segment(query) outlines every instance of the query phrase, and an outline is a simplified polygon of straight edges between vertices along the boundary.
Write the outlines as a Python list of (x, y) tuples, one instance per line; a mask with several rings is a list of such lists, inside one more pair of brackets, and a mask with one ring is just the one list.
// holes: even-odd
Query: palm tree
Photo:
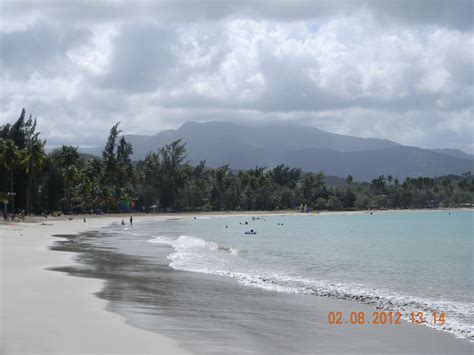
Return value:
[(83, 210), (86, 208), (96, 210), (97, 208), (97, 202), (98, 192), (100, 189), (100, 179), (102, 171), (102, 163), (96, 158), (90, 159), (82, 170), (79, 171), (77, 189), (75, 189), (79, 192), (82, 209)]
[(61, 177), (63, 178), (65, 182), (66, 194), (66, 204), (67, 212), (71, 211), (70, 210), (71, 197), (72, 193), (72, 188), (75, 182), (77, 182), (78, 178), (78, 172), (77, 168), (73, 165), (67, 167), (62, 169), (60, 173)]
[(0, 161), (5, 169), (10, 175), (10, 189), (12, 204), (12, 209), (13, 217), (15, 212), (14, 203), (14, 173), (19, 164), (20, 156), (19, 150), (12, 139), (0, 139)]
[(225, 165), (213, 170), (213, 175), (215, 182), (214, 186), (216, 198), (215, 205), (216, 210), (224, 210), (224, 197), (225, 193), (228, 188), (229, 165)]
[(26, 207), (27, 213), (31, 212), (31, 194), (33, 179), (34, 174), (41, 170), (45, 167), (46, 163), (46, 154), (44, 148), (44, 142), (41, 141), (34, 137), (21, 152), (21, 163), (25, 170), (25, 171), (28, 176), (27, 180)]
[(6, 144), (6, 140), (2, 138), (0, 138), (0, 162), (3, 162), (5, 157)]
[(178, 190), (184, 186), (185, 182), (185, 177), (183, 173), (182, 165), (187, 156), (185, 147), (186, 143), (182, 143), (180, 139), (166, 145), (158, 151), (161, 159), (160, 169), (161, 173), (162, 183), (160, 187), (160, 201), (164, 212), (169, 207), (173, 207), (178, 193)]
[(79, 157), (78, 148), (76, 147), (63, 145), (53, 153), (58, 164), (61, 168), (65, 168), (72, 165), (76, 165), (78, 161)]

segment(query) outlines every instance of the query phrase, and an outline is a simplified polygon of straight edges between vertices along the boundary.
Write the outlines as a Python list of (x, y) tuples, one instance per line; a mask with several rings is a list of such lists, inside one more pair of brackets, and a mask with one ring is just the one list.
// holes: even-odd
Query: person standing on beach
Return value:
[(133, 216), (130, 216), (130, 225), (133, 225)]

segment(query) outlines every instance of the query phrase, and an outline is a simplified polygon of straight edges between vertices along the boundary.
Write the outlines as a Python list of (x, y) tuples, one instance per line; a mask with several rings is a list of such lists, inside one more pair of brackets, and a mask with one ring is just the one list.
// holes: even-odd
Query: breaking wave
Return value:
[(247, 263), (236, 263), (236, 257), (245, 257), (246, 252), (235, 248), (229, 248), (191, 236), (181, 236), (177, 238), (162, 236), (151, 237), (147, 242), (171, 246), (175, 250), (167, 257), (171, 261), (170, 266), (174, 269), (218, 275), (230, 277), (244, 285), (272, 291), (320, 296), (353, 301), (369, 305), (377, 309), (387, 311), (400, 312), (407, 321), (411, 312), (422, 312), (426, 315), (431, 315), (433, 311), (445, 313), (445, 325), (434, 324), (431, 318), (424, 325), (448, 332), (459, 338), (474, 341), (473, 321), (474, 317), (474, 304), (467, 303), (428, 299), (403, 295), (392, 291), (354, 283), (343, 283), (326, 280), (316, 280), (286, 273), (264, 270), (254, 268)]

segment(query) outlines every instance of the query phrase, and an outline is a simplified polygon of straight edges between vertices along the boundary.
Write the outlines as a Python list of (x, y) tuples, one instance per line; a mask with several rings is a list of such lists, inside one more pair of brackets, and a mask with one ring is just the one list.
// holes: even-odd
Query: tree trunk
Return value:
[(33, 171), (31, 168), (30, 173), (30, 174), (28, 177), (27, 191), (26, 198), (26, 211), (27, 215), (29, 215), (31, 211), (31, 195), (32, 183), (33, 175)]
[(10, 173), (10, 191), (11, 195), (12, 209), (12, 220), (14, 220), (15, 214), (15, 209), (14, 204), (15, 197), (13, 194), (14, 183), (13, 176), (13, 168)]
[(70, 187), (68, 182), (67, 186), (66, 201), (66, 206), (67, 210), (66, 213), (69, 214), (70, 208)]

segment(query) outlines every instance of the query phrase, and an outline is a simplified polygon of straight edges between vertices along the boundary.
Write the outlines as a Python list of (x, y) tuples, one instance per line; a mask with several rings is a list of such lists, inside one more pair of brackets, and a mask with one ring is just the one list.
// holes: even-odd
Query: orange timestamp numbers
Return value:
[[(351, 312), (348, 317), (341, 312), (336, 312), (332, 311), (328, 313), (327, 320), (329, 324), (336, 324), (334, 325), (342, 324), (363, 325), (367, 324), (384, 325), (397, 325), (401, 324), (401, 319), (403, 315), (401, 312), (393, 312), (377, 311), (367, 314), (364, 312)], [(422, 312), (412, 312), (406, 317), (410, 319), (412, 324), (422, 324), (432, 320), (434, 324), (444, 325), (444, 312), (439, 313), (433, 312), (431, 314), (426, 314)]]

